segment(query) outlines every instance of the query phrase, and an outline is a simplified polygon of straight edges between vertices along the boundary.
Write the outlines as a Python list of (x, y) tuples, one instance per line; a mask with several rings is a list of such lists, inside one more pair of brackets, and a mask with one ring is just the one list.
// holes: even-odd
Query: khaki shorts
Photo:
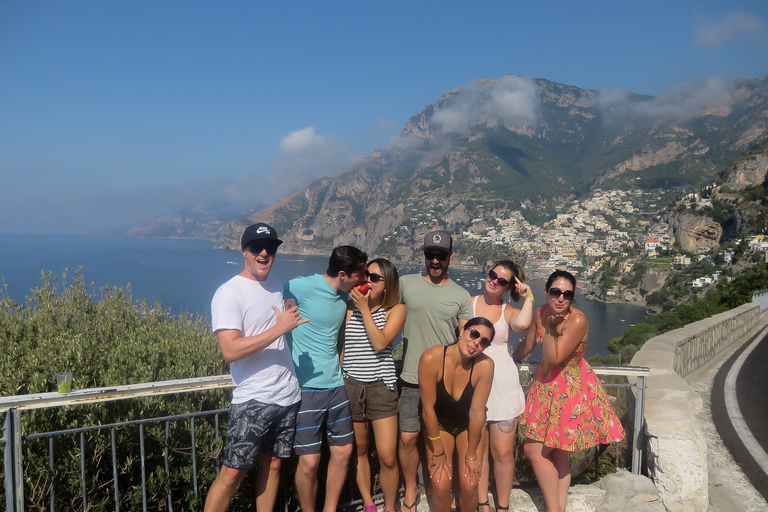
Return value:
[(398, 414), (398, 398), (396, 389), (391, 390), (385, 385), (383, 381), (367, 382), (362, 382), (349, 378), (344, 378), (345, 385), (350, 404), (353, 421), (360, 421), (384, 419)]

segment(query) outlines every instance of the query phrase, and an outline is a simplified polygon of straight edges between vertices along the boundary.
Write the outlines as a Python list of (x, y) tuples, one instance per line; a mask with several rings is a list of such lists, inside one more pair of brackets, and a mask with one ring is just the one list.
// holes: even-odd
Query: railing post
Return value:
[(20, 415), (15, 408), (10, 408), (5, 413), (3, 423), (3, 436), (5, 444), (4, 451), (4, 468), (5, 480), (6, 508), (8, 512), (24, 512), (24, 500), (21, 429)]
[(644, 415), (645, 391), (646, 387), (644, 375), (637, 375), (637, 397), (635, 407), (635, 411), (632, 450), (632, 473), (638, 476), (641, 472), (642, 460), (643, 423)]

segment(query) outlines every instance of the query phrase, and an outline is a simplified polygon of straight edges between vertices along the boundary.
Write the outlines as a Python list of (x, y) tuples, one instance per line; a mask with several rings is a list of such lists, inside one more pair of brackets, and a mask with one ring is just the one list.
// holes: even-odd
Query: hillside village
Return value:
[[(510, 248), (525, 264), (527, 272), (534, 277), (544, 277), (557, 268), (567, 268), (576, 272), (582, 284), (595, 278), (602, 269), (616, 266), (615, 276), (628, 275), (639, 261), (648, 261), (661, 268), (682, 269), (694, 263), (705, 260), (726, 267), (734, 262), (734, 249), (713, 252), (710, 246), (700, 245), (695, 252), (682, 251), (676, 243), (671, 225), (659, 220), (658, 193), (636, 189), (629, 192), (597, 189), (587, 200), (573, 202), (568, 209), (540, 227), (527, 222), (520, 211), (514, 211), (506, 218), (497, 219), (496, 226), (487, 227), (482, 233), (474, 233), (470, 230), (464, 231), (461, 237), (479, 244), (491, 244)], [(750, 252), (768, 252), (768, 237), (759, 234), (731, 241), (733, 245), (745, 244)], [(688, 286), (693, 289), (705, 288), (725, 277), (721, 269), (689, 280)], [(696, 192), (680, 198), (679, 205), (694, 210), (713, 206), (711, 200), (703, 198)], [(601, 300), (614, 301), (626, 300), (617, 296), (617, 287), (615, 281), (613, 286), (602, 284), (606, 291)], [(468, 257), (467, 263), (479, 263)]]

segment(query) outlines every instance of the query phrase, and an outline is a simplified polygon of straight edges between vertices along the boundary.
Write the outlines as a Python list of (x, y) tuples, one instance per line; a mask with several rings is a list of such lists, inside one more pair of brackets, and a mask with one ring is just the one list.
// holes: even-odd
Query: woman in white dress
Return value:
[[(514, 452), (518, 417), (525, 410), (525, 396), (519, 382), (518, 370), (512, 358), (512, 349), (510, 339), (511, 332), (526, 332), (533, 321), (534, 299), (530, 287), (524, 282), (525, 276), (521, 267), (509, 260), (503, 260), (496, 263), (490, 271), (486, 280), (484, 293), (473, 298), (474, 315), (486, 318), (494, 324), (495, 334), (491, 345), (485, 352), (495, 363), (494, 377), (487, 405), (487, 435), (483, 436), (482, 445), (485, 451), (478, 489), (479, 499), (478, 512), (491, 512), (488, 501), (489, 475), (488, 445), (494, 464), (494, 473), (497, 495), (496, 510), (508, 510), (510, 493), (513, 485), (515, 462)], [(503, 296), (507, 291), (516, 303), (523, 297), (523, 304), (521, 310), (507, 305)]]

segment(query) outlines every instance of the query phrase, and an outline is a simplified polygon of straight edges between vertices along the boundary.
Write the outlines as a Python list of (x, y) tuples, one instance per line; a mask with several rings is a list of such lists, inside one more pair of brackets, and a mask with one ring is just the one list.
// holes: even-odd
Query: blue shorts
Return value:
[(302, 399), (296, 422), (296, 432), (293, 449), (296, 455), (317, 454), (321, 452), (322, 440), (324, 433), (329, 446), (342, 446), (354, 443), (354, 434), (351, 411), (346, 391), (344, 385), (335, 388), (325, 389), (302, 388), (301, 393)]
[(235, 469), (251, 469), (256, 468), (260, 452), (283, 458), (290, 458), (295, 429), (296, 419), (299, 403), (288, 406), (283, 406), (263, 403), (256, 400), (251, 400), (243, 403), (231, 404), (229, 411), (229, 424), (223, 464), (228, 467)]

